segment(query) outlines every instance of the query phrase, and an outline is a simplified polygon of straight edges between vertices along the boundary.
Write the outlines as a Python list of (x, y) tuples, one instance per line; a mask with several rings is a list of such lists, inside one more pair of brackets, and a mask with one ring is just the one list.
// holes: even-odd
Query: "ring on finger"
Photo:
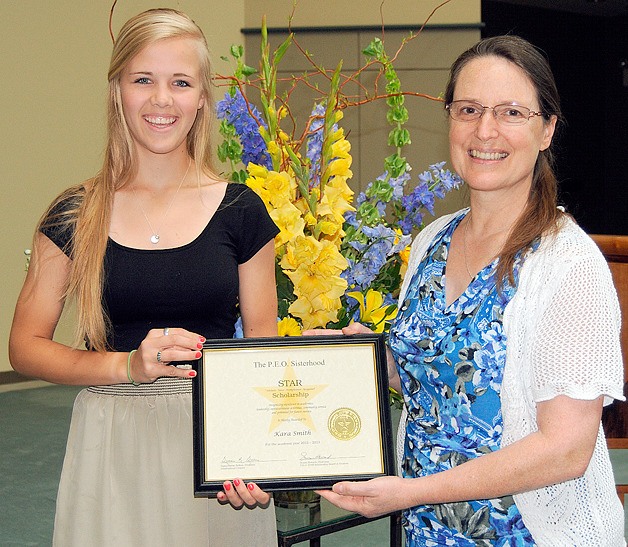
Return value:
[(158, 363), (161, 363), (162, 359), (162, 353), (163, 352), (159, 351), (157, 353), (156, 359)]
[(163, 330), (163, 334), (164, 336), (168, 336), (169, 334), (169, 329), (170, 331), (169, 327), (165, 327)]

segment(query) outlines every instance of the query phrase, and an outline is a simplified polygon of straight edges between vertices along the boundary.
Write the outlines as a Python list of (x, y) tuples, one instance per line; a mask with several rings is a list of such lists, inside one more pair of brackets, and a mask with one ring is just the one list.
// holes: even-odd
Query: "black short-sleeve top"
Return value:
[[(244, 184), (229, 183), (221, 204), (200, 235), (187, 245), (170, 249), (138, 249), (126, 247), (109, 239), (105, 254), (103, 304), (111, 322), (112, 330), (108, 340), (111, 348), (117, 351), (128, 351), (137, 348), (151, 328), (181, 327), (209, 338), (231, 338), (235, 331), (239, 289), (238, 266), (248, 261), (279, 232), (260, 198)], [(44, 227), (41, 231), (71, 257), (71, 234)]]

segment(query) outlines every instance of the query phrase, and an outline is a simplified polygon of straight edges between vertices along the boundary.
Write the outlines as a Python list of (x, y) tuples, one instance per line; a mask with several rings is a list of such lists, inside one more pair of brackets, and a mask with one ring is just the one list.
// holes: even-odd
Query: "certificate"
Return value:
[(346, 335), (209, 340), (204, 346), (202, 358), (196, 364), (197, 376), (193, 384), (194, 490), (195, 496), (210, 496), (222, 490), (223, 481), (237, 478), (255, 482), (266, 491), (326, 488), (341, 480), (364, 480), (394, 473), (385, 347), (383, 334)]

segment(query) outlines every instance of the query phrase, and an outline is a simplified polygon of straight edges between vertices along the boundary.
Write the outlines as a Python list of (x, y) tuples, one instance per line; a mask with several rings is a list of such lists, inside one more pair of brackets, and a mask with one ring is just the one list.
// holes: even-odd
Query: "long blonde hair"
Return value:
[[(90, 349), (104, 351), (108, 350), (107, 337), (110, 327), (109, 320), (103, 306), (104, 260), (108, 237), (114, 193), (133, 177), (137, 169), (137, 160), (131, 135), (123, 113), (120, 89), (120, 74), (132, 59), (146, 47), (158, 41), (173, 38), (190, 38), (197, 41), (201, 69), (200, 81), (205, 100), (187, 137), (187, 153), (195, 160), (198, 181), (203, 173), (213, 175), (211, 161), (210, 128), (214, 110), (211, 92), (211, 66), (206, 39), (200, 28), (185, 14), (173, 9), (152, 9), (141, 13), (127, 21), (122, 28), (114, 44), (108, 75), (107, 125), (108, 135), (102, 170), (94, 177), (62, 193), (53, 203), (40, 222), (39, 228), (72, 229), (69, 253), (73, 261), (65, 296), (76, 300), (77, 318), (75, 345), (86, 342)], [(53, 214), (62, 200), (69, 205), (61, 214)]]

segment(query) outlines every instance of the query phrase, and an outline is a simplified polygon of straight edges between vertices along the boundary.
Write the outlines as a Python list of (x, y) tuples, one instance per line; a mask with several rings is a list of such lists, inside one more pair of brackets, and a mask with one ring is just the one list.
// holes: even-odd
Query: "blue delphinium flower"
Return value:
[(349, 245), (357, 251), (360, 259), (356, 260), (349, 259), (349, 268), (341, 274), (348, 282), (352, 290), (362, 290), (367, 289), (377, 276), (386, 263), (388, 257), (407, 245), (408, 241), (403, 239), (405, 245), (399, 241), (396, 232), (383, 224), (372, 227), (368, 226), (362, 226), (361, 231), (365, 238), (358, 240), (351, 241)]
[[(395, 178), (391, 177), (388, 182), (392, 186), (393, 190), (393, 194), (392, 201), (400, 201), (403, 197), (406, 184), (411, 178), (409, 171), (405, 171)], [(387, 174), (385, 172), (384, 176)]]
[(259, 126), (267, 127), (262, 115), (254, 105), (248, 105), (239, 89), (236, 89), (233, 97), (228, 91), (223, 99), (217, 103), (217, 119), (224, 119), (235, 128), (243, 148), (242, 163), (246, 166), (250, 162), (272, 169), (272, 162), (267, 150), (266, 144), (259, 132)]
[(358, 207), (367, 201), (378, 210), (380, 217), (384, 217), (389, 203), (401, 202), (406, 184), (411, 178), (408, 171), (402, 173), (396, 178), (388, 178), (388, 173), (385, 172), (367, 185), (365, 191), (357, 195), (356, 202)]
[(381, 259), (381, 256), (373, 256), (369, 255), (369, 259), (356, 261), (351, 259), (347, 260), (349, 266), (346, 270), (342, 272), (341, 276), (347, 280), (349, 286), (354, 290), (362, 290), (364, 287), (368, 287), (376, 277), (384, 263)]
[(442, 169), (446, 162), (439, 162), (441, 163), (434, 164), (430, 166), (434, 173), (437, 174), (437, 178), (440, 183), (440, 187), (446, 192), (459, 187), (462, 183), (462, 179), (456, 174), (448, 170)]
[(409, 195), (402, 197), (402, 205), (406, 212), (405, 216), (400, 222), (400, 227), (404, 234), (409, 234), (414, 227), (420, 227), (423, 220), (423, 215), (420, 209), (425, 208), (430, 214), (434, 215), (434, 206), (436, 198), (441, 199), (451, 190), (458, 187), (462, 182), (459, 176), (443, 168), (445, 161), (432, 165), (425, 171), (418, 176), (419, 182), (413, 191)]
[[(429, 171), (425, 171), (422, 175), (425, 175), (424, 181), (427, 182), (430, 189), (434, 194), (434, 196), (440, 199), (444, 198), (446, 193), (453, 189), (459, 187), (462, 182), (461, 178), (457, 175), (448, 170), (443, 169), (445, 162), (440, 162), (429, 166)], [(418, 177), (421, 181), (421, 176)]]
[(359, 222), (357, 218), (357, 215), (355, 210), (350, 210), (345, 213), (344, 218), (346, 223), (356, 229), (359, 227)]
[(434, 189), (438, 186), (432, 178), (432, 174), (428, 171), (426, 171), (419, 175), (419, 182), (412, 193), (416, 200), (423, 206), (433, 215), (434, 211), (435, 198)]
[(412, 192), (411, 194), (402, 198), (402, 206), (406, 211), (406, 215), (399, 221), (399, 226), (404, 235), (410, 234), (413, 228), (422, 226), (423, 216), (421, 209), (422, 204), (420, 201), (416, 192)]
[(313, 109), (311, 115), (312, 122), (310, 126), (310, 133), (308, 136), (306, 146), (306, 157), (311, 161), (309, 187), (314, 187), (320, 184), (322, 150), (324, 133), (323, 129), (324, 127), (325, 106), (322, 104), (316, 104)]

